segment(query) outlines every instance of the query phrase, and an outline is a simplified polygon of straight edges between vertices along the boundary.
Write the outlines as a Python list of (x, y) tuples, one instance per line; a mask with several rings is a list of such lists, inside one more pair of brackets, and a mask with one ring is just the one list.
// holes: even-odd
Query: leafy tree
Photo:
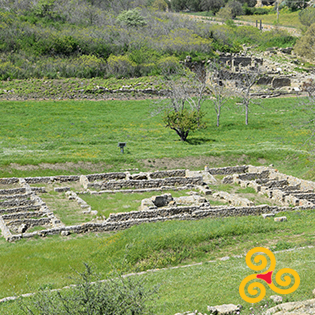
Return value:
[(204, 11), (211, 11), (215, 14), (219, 11), (222, 6), (223, 8), (225, 4), (224, 0), (201, 0), (200, 4), (200, 8)]
[(168, 6), (166, 2), (163, 0), (155, 0), (152, 5), (153, 8), (160, 11), (166, 11)]
[(206, 127), (202, 120), (204, 116), (204, 114), (201, 107), (205, 99), (206, 84), (201, 72), (194, 73), (183, 67), (178, 67), (176, 73), (169, 71), (169, 69), (164, 69), (164, 85), (168, 87), (168, 101), (160, 106), (152, 115), (163, 112), (163, 121), (166, 127), (175, 131), (182, 141), (186, 141), (189, 133), (197, 129)]
[(124, 277), (117, 275), (113, 278), (102, 281), (97, 276), (89, 265), (85, 264), (85, 271), (79, 274), (76, 285), (71, 287), (71, 289), (54, 292), (41, 288), (37, 294), (31, 298), (31, 302), (25, 302), (25, 299), (20, 298), (19, 303), (21, 310), (28, 315), (62, 315), (66, 314), (77, 315), (104, 315), (108, 314), (123, 315), (137, 315), (144, 314), (147, 308), (146, 302), (153, 299), (157, 289), (147, 289), (143, 280), (136, 277)]
[(299, 55), (306, 58), (313, 59), (315, 56), (315, 23), (308, 28), (308, 29), (304, 35), (297, 41), (295, 46), (294, 47), (294, 51)]
[(306, 8), (307, 4), (307, 1), (305, 0), (286, 0), (281, 4), (287, 6), (289, 8), (293, 11), (294, 11)]
[(236, 0), (233, 0), (228, 2), (227, 7), (231, 9), (232, 17), (233, 18), (234, 18), (239, 15), (243, 15), (244, 13), (241, 2), (240, 2)]
[(146, 25), (147, 24), (143, 17), (141, 15), (138, 9), (135, 8), (135, 9), (124, 11), (118, 15), (117, 20), (120, 24), (125, 26), (132, 27), (142, 27)]
[(299, 19), (301, 23), (302, 24), (308, 27), (315, 23), (315, 8), (313, 7), (308, 7), (305, 9), (300, 11), (299, 14)]
[(226, 6), (222, 8), (221, 8), (217, 14), (216, 16), (225, 20), (231, 19), (233, 18), (232, 9), (230, 7)]
[(177, 111), (169, 110), (166, 112), (163, 118), (163, 122), (165, 123), (165, 127), (167, 127), (175, 131), (178, 135), (182, 141), (186, 141), (188, 136), (189, 132), (196, 130), (198, 127), (198, 121), (199, 123), (203, 115), (194, 110), (190, 110), (185, 108), (181, 108)]

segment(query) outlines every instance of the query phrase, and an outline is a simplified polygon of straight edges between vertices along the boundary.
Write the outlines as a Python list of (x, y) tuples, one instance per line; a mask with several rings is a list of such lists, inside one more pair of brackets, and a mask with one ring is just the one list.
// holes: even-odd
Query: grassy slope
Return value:
[[(68, 277), (75, 274), (73, 269), (81, 270), (83, 261), (93, 263), (103, 275), (112, 270), (112, 264), (125, 272), (137, 270), (143, 270), (201, 261), (205, 262), (217, 258), (234, 255), (246, 254), (249, 249), (258, 246), (270, 247), (273, 251), (304, 245), (315, 245), (314, 238), (315, 211), (301, 211), (300, 213), (290, 212), (284, 213), (288, 218), (288, 222), (277, 223), (272, 220), (259, 217), (247, 217), (177, 222), (179, 221), (139, 225), (111, 236), (104, 234), (62, 238), (60, 236), (50, 237), (44, 240), (21, 241), (13, 244), (0, 240), (0, 263), (2, 267), (0, 274), (0, 298), (17, 293), (33, 291), (40, 285), (58, 287), (71, 283)], [(205, 309), (207, 304), (240, 302), (237, 288), (242, 278), (249, 272), (244, 261), (234, 259), (229, 262), (223, 262), (186, 269), (160, 272), (149, 277), (150, 283), (161, 283), (161, 298), (155, 306), (156, 310), (155, 314), (173, 314), (177, 311), (194, 308)], [(298, 292), (287, 297), (291, 300), (302, 298), (309, 298), (314, 279), (311, 275), (314, 267), (314, 249), (308, 251), (306, 256), (291, 253), (277, 257), (283, 257), (281, 267), (290, 267), (300, 272), (301, 286)], [(13, 309), (11, 303), (1, 304), (2, 312)], [(125, 257), (125, 264), (121, 265), (122, 258)], [(251, 305), (244, 303), (248, 309)]]
[[(98, 171), (117, 170), (126, 166), (141, 166), (139, 159), (156, 159), (164, 157), (176, 158), (180, 157), (222, 155), (222, 163), (236, 164), (235, 159), (246, 156), (245, 161), (256, 163), (264, 159), (267, 164), (272, 163), (283, 172), (307, 176), (312, 177), (312, 156), (305, 151), (303, 145), (309, 134), (307, 130), (292, 127), (291, 123), (297, 124), (299, 118), (305, 118), (304, 112), (293, 107), (297, 102), (296, 98), (263, 100), (263, 107), (254, 106), (250, 115), (250, 126), (244, 126), (244, 114), (231, 103), (229, 112), (224, 110), (220, 128), (214, 126), (215, 118), (212, 110), (207, 113), (208, 128), (191, 135), (189, 144), (180, 142), (175, 134), (162, 126), (160, 117), (151, 118), (149, 114), (152, 101), (64, 102), (1, 102), (0, 110), (2, 151), (1, 157), (2, 175), (36, 175), (32, 171), (18, 171), (9, 174), (5, 164), (12, 162), (29, 163), (65, 161), (104, 161), (112, 166)], [(270, 246), (276, 250), (301, 245), (314, 244), (314, 211), (304, 211), (299, 214), (287, 213), (289, 221), (279, 225), (272, 221), (254, 217), (182, 222), (169, 222), (137, 226), (114, 235), (100, 234), (83, 235), (79, 237), (72, 236), (65, 239), (58, 236), (9, 244), (0, 239), (0, 297), (31, 291), (39, 286), (53, 283), (53, 287), (61, 287), (69, 283), (68, 277), (73, 271), (70, 267), (80, 269), (83, 261), (93, 262), (103, 274), (110, 271), (111, 263), (119, 264), (126, 253), (126, 245), (132, 244), (127, 253), (125, 271), (167, 266), (212, 259), (233, 254), (245, 253), (254, 246)], [(232, 291), (231, 296), (226, 297), (226, 288), (235, 287), (235, 282), (227, 282), (220, 292), (216, 285), (206, 290), (208, 294), (218, 296), (209, 302), (204, 299), (205, 270), (200, 275), (200, 283), (193, 271), (184, 278), (182, 273), (169, 278), (167, 273), (158, 276), (151, 282), (163, 282), (161, 293), (162, 297), (156, 308), (161, 311), (164, 302), (170, 315), (181, 309), (204, 308), (206, 303), (211, 304), (236, 301), (239, 297)], [(126, 155), (121, 155), (117, 147), (117, 141), (127, 141)], [(302, 275), (311, 274), (313, 266), (306, 264)], [(298, 298), (307, 297), (306, 290), (311, 285), (307, 282)], [(0, 305), (4, 314), (12, 305)], [(40, 170), (36, 174), (50, 174), (53, 172)], [(178, 285), (182, 288), (180, 295), (172, 293), (178, 291)], [(32, 288), (27, 286), (26, 275)], [(303, 261), (310, 260), (311, 253)], [(192, 276), (196, 281), (191, 286)], [(163, 283), (166, 277), (171, 281)], [(314, 281), (311, 277), (305, 281)]]
[[(131, 101), (50, 101), (0, 102), (0, 137), (2, 152), (0, 152), (1, 176), (28, 176), (60, 174), (60, 170), (17, 171), (5, 166), (10, 163), (35, 164), (42, 162), (52, 163), (74, 161), (104, 162), (108, 165), (98, 171), (118, 170), (128, 167), (144, 167), (139, 161), (143, 159), (175, 158), (220, 156), (223, 164), (256, 163), (265, 158), (265, 163), (273, 163), (279, 170), (296, 175), (312, 177), (312, 156), (306, 151), (308, 147), (304, 145), (310, 134), (304, 126), (300, 126), (298, 121), (307, 119), (307, 114), (295, 105), (300, 101), (295, 98), (263, 100), (262, 106), (252, 105), (248, 127), (244, 123), (244, 114), (240, 107), (231, 102), (228, 109), (223, 109), (220, 128), (215, 127), (215, 115), (210, 103), (206, 104), (208, 127), (189, 135), (188, 142), (180, 142), (175, 132), (163, 127), (161, 116), (150, 117), (155, 100)], [(120, 153), (117, 143), (124, 141), (128, 143), (124, 155)], [(83, 173), (88, 171), (81, 169), (76, 171)]]

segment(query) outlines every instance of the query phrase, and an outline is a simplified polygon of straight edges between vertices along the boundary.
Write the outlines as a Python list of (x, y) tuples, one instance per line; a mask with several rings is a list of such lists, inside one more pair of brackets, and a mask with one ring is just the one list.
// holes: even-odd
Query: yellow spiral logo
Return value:
[[(251, 282), (252, 280), (259, 279), (265, 281), (271, 289), (275, 292), (279, 294), (288, 294), (294, 292), (299, 286), (300, 282), (300, 278), (298, 274), (295, 270), (288, 268), (283, 268), (277, 272), (275, 278), (276, 282), (279, 286), (286, 287), (290, 286), (292, 281), (291, 277), (287, 275), (290, 274), (294, 278), (294, 282), (293, 286), (286, 288), (280, 288), (274, 285), (272, 281), (272, 275), (275, 269), (276, 264), (276, 260), (274, 254), (269, 250), (265, 248), (261, 247), (256, 247), (249, 251), (246, 256), (246, 263), (249, 268), (255, 271), (261, 271), (267, 268), (266, 273), (258, 274), (253, 274), (245, 278), (241, 283), (239, 289), (240, 296), (247, 302), (252, 303), (256, 303), (260, 301), (264, 298), (266, 291), (265, 287), (263, 283), (257, 281)], [(252, 263), (252, 257), (257, 254), (254, 258)], [(248, 295), (245, 293), (247, 288)], [(267, 258), (267, 257), (269, 258), (269, 263)]]

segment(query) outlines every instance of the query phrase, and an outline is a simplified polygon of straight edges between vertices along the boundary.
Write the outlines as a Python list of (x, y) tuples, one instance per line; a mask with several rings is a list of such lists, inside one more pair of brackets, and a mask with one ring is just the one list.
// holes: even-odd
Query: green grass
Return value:
[[(252, 247), (261, 246), (277, 250), (306, 245), (315, 245), (314, 233), (315, 211), (302, 211), (300, 212), (286, 212), (287, 222), (277, 223), (272, 220), (259, 217), (246, 217), (180, 222), (176, 221), (153, 224), (144, 224), (115, 234), (111, 236), (104, 234), (62, 238), (58, 236), (50, 237), (45, 240), (38, 240), (23, 241), (12, 244), (1, 241), (0, 261), (1, 265), (0, 290), (0, 297), (32, 291), (40, 285), (55, 288), (71, 283), (68, 277), (75, 274), (73, 269), (82, 270), (82, 261), (93, 263), (103, 275), (110, 271), (113, 264), (125, 272), (185, 264), (195, 262), (205, 262), (200, 266), (173, 270), (161, 271), (148, 276), (149, 286), (160, 282), (160, 299), (156, 305), (154, 314), (173, 314), (180, 311), (196, 309), (205, 311), (206, 306), (227, 303), (240, 303), (246, 306), (246, 314), (251, 305), (240, 300), (238, 287), (242, 279), (251, 272), (245, 265), (245, 258), (206, 264), (206, 261), (233, 255), (246, 254)], [(310, 297), (314, 279), (310, 276), (314, 268), (314, 248), (295, 252), (276, 254), (277, 269), (288, 267), (297, 270), (301, 278), (300, 290), (284, 297), (291, 301)], [(15, 309), (12, 303), (5, 303), (0, 307), (9, 314)], [(267, 290), (267, 297), (273, 293)], [(125, 264), (120, 264), (124, 256)]]
[[(28, 284), (34, 289), (40, 285), (51, 284), (55, 288), (61, 287), (70, 283), (68, 277), (74, 273), (73, 268), (78, 270), (83, 262), (92, 262), (102, 274), (106, 274), (112, 270), (112, 266), (115, 265), (125, 272), (170, 266), (210, 260), (219, 257), (241, 254), (256, 246), (270, 247), (282, 242), (287, 242), (286, 247), (292, 247), (314, 244), (314, 233), (315, 211), (302, 211), (298, 212), (288, 212), (278, 214), (287, 216), (288, 221), (280, 223), (260, 217), (247, 217), (216, 219), (207, 219), (196, 221), (173, 221), (158, 223), (142, 224), (112, 235), (104, 233), (96, 234), (92, 233), (78, 236), (72, 235), (68, 237), (52, 236), (45, 239), (36, 239), (24, 240), (14, 243), (6, 243), (2, 237), (0, 241), (0, 262), (2, 267), (0, 273), (0, 298), (17, 293), (25, 293), (29, 291)], [(123, 269), (120, 265), (124, 258), (125, 262)]]
[[(280, 10), (279, 19), (279, 25), (281, 26), (285, 26), (294, 28), (298, 28), (302, 26), (302, 25), (299, 20), (299, 18), (298, 11), (289, 13), (282, 13)], [(238, 15), (237, 20), (245, 21), (256, 22), (256, 20), (262, 20), (263, 25), (264, 24), (275, 24), (277, 21), (277, 15), (275, 14), (269, 14), (267, 15), (247, 15), (239, 16)]]
[[(205, 108), (208, 128), (190, 134), (187, 142), (182, 142), (173, 131), (164, 127), (160, 116), (150, 117), (154, 100), (130, 101), (43, 101), (7, 102), (3, 100), (0, 104), (1, 142), (0, 161), (2, 176), (32, 176), (76, 173), (91, 173), (91, 169), (85, 169), (83, 165), (71, 170), (70, 166), (61, 171), (41, 168), (37, 169), (17, 169), (9, 163), (27, 164), (77, 162), (102, 163), (96, 172), (120, 170), (128, 168), (151, 169), (157, 168), (156, 164), (150, 162), (145, 168), (144, 161), (158, 161), (163, 158), (182, 159), (183, 163), (176, 167), (186, 167), (185, 161), (191, 157), (190, 168), (198, 168), (193, 159), (202, 157), (206, 159), (213, 156), (216, 160), (212, 166), (219, 165), (223, 166), (250, 163), (274, 164), (280, 171), (300, 176), (312, 177), (313, 155), (307, 151), (311, 148), (304, 145), (311, 132), (303, 127), (296, 127), (299, 120), (307, 119), (307, 113), (295, 106), (299, 101), (295, 98), (284, 98), (280, 99), (267, 99), (262, 102), (263, 107), (252, 105), (248, 127), (244, 123), (244, 113), (232, 103), (228, 106), (231, 110), (223, 109), (220, 128), (215, 127), (215, 115), (210, 103)], [(123, 141), (127, 143), (125, 154), (121, 154), (116, 144)], [(171, 163), (167, 163), (159, 168), (171, 168)]]
[(152, 197), (154, 195), (158, 195), (166, 193), (171, 193), (173, 197), (187, 196), (186, 192), (190, 190), (183, 190), (181, 191), (168, 191), (158, 192), (136, 193), (131, 193), (133, 194), (125, 193), (106, 194), (96, 195), (89, 195), (85, 194), (79, 196), (84, 200), (91, 206), (92, 210), (97, 210), (99, 215), (105, 216), (107, 219), (111, 213), (117, 213), (134, 211), (138, 211), (141, 204), (141, 200), (143, 199)]

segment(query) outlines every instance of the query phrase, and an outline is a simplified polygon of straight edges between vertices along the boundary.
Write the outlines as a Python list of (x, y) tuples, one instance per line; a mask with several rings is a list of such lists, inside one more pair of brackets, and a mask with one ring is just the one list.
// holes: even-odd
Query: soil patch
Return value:
[[(199, 169), (199, 170), (203, 168), (207, 165), (210, 168), (215, 167), (219, 167), (229, 165), (239, 165), (248, 164), (249, 160), (248, 156), (243, 154), (243, 155), (236, 157), (206, 156), (198, 156), (194, 157), (194, 156), (189, 157), (177, 158), (146, 159), (138, 161), (143, 165), (145, 169), (169, 169), (183, 168), (192, 170)], [(258, 163), (264, 164), (267, 162), (263, 159)]]
[(41, 163), (37, 165), (22, 165), (14, 163), (10, 163), (10, 168), (13, 169), (24, 171), (40, 170), (43, 169), (56, 170), (65, 171), (65, 170), (69, 171), (74, 172), (77, 170), (84, 169), (91, 172), (101, 172), (105, 169), (108, 168), (108, 169), (112, 166), (102, 162), (97, 163), (87, 162), (67, 162), (63, 163), (57, 163), (53, 164), (49, 163)]

